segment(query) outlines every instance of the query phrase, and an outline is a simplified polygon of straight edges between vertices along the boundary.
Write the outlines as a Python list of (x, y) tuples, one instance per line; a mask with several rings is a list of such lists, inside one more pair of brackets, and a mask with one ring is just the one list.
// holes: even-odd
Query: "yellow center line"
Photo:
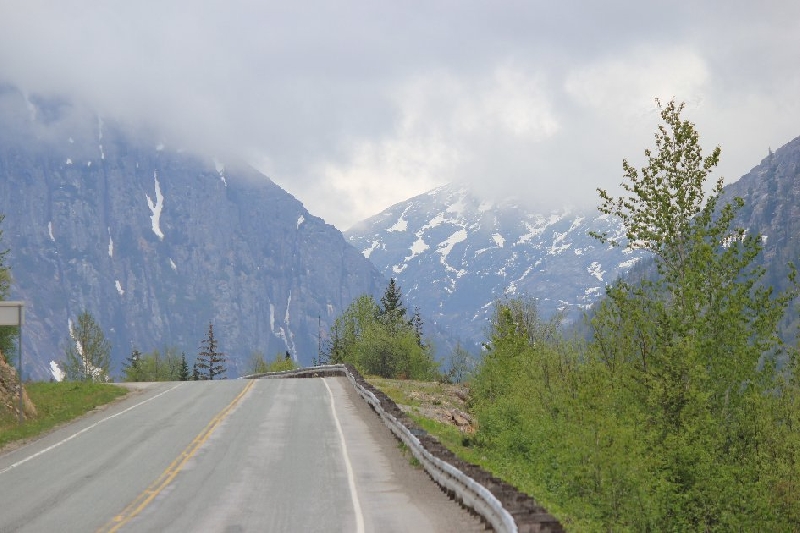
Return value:
[(207, 440), (248, 391), (253, 387), (255, 380), (251, 380), (244, 388), (225, 408), (220, 411), (153, 483), (152, 483), (119, 514), (97, 531), (100, 532), (114, 533), (136, 516), (152, 502), (158, 494), (166, 488), (175, 478), (188, 461)]

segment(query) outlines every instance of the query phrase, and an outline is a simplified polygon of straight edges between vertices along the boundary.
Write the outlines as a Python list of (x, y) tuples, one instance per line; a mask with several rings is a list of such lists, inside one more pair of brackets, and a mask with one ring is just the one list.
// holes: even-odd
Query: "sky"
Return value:
[(91, 107), (101, 116), (156, 130), (166, 144), (231, 161), (244, 159), (303, 202), (308, 210), (342, 230), (392, 205), (449, 182), (463, 182), (488, 199), (512, 197), (539, 210), (598, 205), (596, 187), (618, 191), (624, 158), (641, 167), (659, 121), (655, 99), (685, 101), (684, 117), (695, 122), (707, 153), (717, 144), (723, 149), (718, 173), (730, 184), (760, 162), (767, 154), (800, 135), (800, 2), (793, 0), (557, 1), (373, 1), (171, 0), (0, 0), (0, 80), (31, 94), (63, 96)]

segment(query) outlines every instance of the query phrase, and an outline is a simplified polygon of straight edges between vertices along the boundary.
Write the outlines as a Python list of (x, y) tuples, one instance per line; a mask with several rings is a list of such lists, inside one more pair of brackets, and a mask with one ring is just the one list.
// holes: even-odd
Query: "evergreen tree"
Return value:
[(419, 347), (424, 348), (425, 346), (423, 340), (423, 321), (418, 307), (415, 306), (413, 315), (410, 321), (410, 324), (414, 331), (415, 336)]
[(76, 324), (72, 327), (65, 351), (66, 358), (65, 367), (67, 379), (75, 381), (87, 381), (104, 382), (109, 381), (108, 371), (109, 373), (111, 345), (92, 315), (87, 310), (78, 316)]
[(133, 347), (131, 353), (123, 363), (123, 379), (127, 382), (132, 382), (141, 381), (139, 369), (139, 365), (142, 355), (138, 348)]
[(185, 352), (182, 352), (181, 356), (181, 360), (179, 372), (179, 381), (188, 381), (190, 376), (189, 375), (189, 370), (186, 358)]
[(391, 278), (383, 296), (380, 299), (379, 315), (383, 318), (386, 323), (395, 325), (405, 321), (407, 310), (402, 302), (402, 291), (400, 286), (396, 284), (395, 278)]
[(209, 323), (207, 335), (205, 339), (201, 342), (200, 349), (196, 363), (200, 373), (200, 379), (214, 380), (214, 377), (226, 372), (226, 368), (225, 364), (226, 358), (224, 353), (217, 351), (218, 347), (216, 338), (214, 337), (213, 324)]
[(200, 376), (198, 368), (197, 362), (196, 360), (193, 364), (192, 371), (191, 380), (196, 381), (200, 380)]

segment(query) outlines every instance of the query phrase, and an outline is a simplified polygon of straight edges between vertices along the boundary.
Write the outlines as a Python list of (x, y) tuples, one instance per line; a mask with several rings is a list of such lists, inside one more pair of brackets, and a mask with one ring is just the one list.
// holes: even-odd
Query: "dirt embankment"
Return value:
[(468, 389), (465, 385), (415, 381), (411, 380), (396, 380), (376, 378), (369, 378), (372, 383), (391, 397), (403, 412), (414, 414), (446, 424), (456, 426), (463, 432), (467, 434), (473, 434), (476, 428), (472, 417), (467, 413), (466, 402), (468, 395)]
[[(19, 417), (19, 395), (18, 391), (19, 383), (17, 376), (16, 370), (5, 361), (2, 353), (0, 353), (0, 414), (10, 414), (14, 417)], [(29, 398), (23, 386), (22, 392), (23, 404), (23, 411), (25, 418), (35, 417), (37, 413), (35, 407)]]

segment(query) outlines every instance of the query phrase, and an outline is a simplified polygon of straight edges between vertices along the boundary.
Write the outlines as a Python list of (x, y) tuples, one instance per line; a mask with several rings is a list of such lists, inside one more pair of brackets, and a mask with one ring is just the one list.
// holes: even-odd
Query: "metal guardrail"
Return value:
[(288, 371), (244, 376), (245, 379), (307, 378), (339, 375), (347, 377), (358, 393), (382, 419), (396, 437), (404, 443), (434, 481), (465, 506), (475, 511), (497, 532), (504, 533), (544, 532), (556, 533), (564, 531), (559, 522), (529, 497), (508, 486), (512, 491), (506, 490), (507, 499), (516, 504), (513, 512), (487, 487), (460, 469), (432, 453), (412, 430), (390, 411), (400, 414), (399, 408), (386, 396), (383, 402), (368, 387), (372, 388), (355, 369), (348, 365), (327, 365)]

